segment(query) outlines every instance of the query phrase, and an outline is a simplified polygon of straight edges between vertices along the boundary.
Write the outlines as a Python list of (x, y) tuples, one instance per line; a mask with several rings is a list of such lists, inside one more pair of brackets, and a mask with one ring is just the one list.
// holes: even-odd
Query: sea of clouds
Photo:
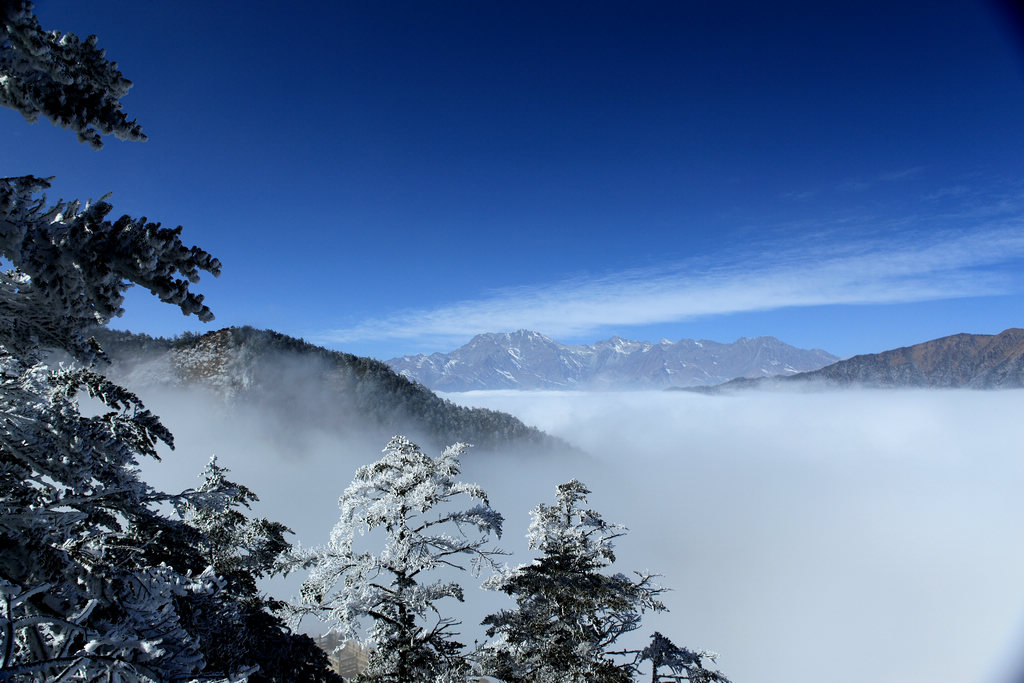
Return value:
[[(509, 563), (529, 560), (525, 537), (530, 507), (553, 500), (554, 486), (574, 476), (592, 488), (591, 503), (610, 522), (625, 524), (631, 532), (618, 542), (617, 570), (644, 569), (662, 573), (669, 613), (649, 616), (629, 647), (658, 629), (678, 644), (720, 652), (718, 667), (736, 683), (958, 682), (1009, 683), (1019, 675), (1024, 639), (1024, 457), (1024, 391), (857, 391), (751, 392), (716, 397), (678, 392), (474, 392), (446, 395), (456, 403), (506, 411), (581, 448), (588, 456), (558, 458), (526, 453), (492, 456), (468, 453), (464, 477), (483, 485), (507, 521), (501, 546), (514, 553)], [(255, 512), (288, 524), (304, 546), (324, 543), (338, 515), (337, 501), (357, 466), (376, 460), (383, 445), (354, 433), (341, 437), (327, 430), (290, 433), (286, 424), (240, 406), (229, 408), (196, 392), (163, 392), (146, 400), (175, 433), (178, 448), (161, 462), (144, 464), (144, 476), (160, 489), (177, 490), (197, 484), (196, 475), (212, 452), (262, 499)], [(466, 576), (467, 604), (458, 609), (465, 641), (483, 637), (476, 624), (487, 612), (511, 605), (502, 596), (474, 591), (474, 579)], [(269, 588), (293, 596), (302, 577), (292, 577)]]

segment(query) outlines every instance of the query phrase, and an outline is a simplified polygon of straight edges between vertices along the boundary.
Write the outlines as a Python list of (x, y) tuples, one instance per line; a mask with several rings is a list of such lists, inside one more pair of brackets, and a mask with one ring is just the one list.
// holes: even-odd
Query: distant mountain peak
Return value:
[(590, 345), (565, 345), (538, 332), (522, 329), (515, 332), (477, 334), (465, 345), (450, 353), (423, 354), (393, 359), (387, 362), (397, 372), (435, 390), (462, 391), (477, 389), (568, 389), (663, 388), (671, 386), (700, 386), (716, 384), (734, 378), (797, 373), (802, 370), (817, 369), (834, 361), (837, 357), (820, 350), (803, 350), (787, 345), (773, 337), (741, 338), (730, 345), (707, 340), (682, 339), (675, 343), (665, 338), (656, 344), (613, 336)]

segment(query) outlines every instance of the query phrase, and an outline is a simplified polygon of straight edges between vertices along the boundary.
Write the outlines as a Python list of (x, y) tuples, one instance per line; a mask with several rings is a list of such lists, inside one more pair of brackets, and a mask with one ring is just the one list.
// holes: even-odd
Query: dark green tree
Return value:
[[(156, 456), (156, 443), (172, 444), (171, 435), (132, 393), (104, 378), (94, 367), (104, 356), (88, 331), (120, 314), (125, 288), (137, 283), (187, 313), (209, 320), (213, 316), (189, 287), (201, 271), (219, 274), (220, 263), (201, 249), (182, 245), (179, 232), (129, 217), (108, 221), (109, 203), (60, 202), (49, 207), (41, 193), (48, 181), (29, 176), (0, 179), (0, 255), (11, 268), (0, 274), (0, 680), (90, 679), (114, 673), (125, 680), (164, 680), (192, 676), (204, 668), (198, 638), (187, 630), (175, 606), (188, 595), (216, 593), (219, 584), (212, 573), (185, 574), (149, 558), (146, 545), (138, 545), (139, 529), (161, 525), (158, 505), (167, 498), (138, 479), (137, 458)], [(28, 3), (0, 1), (0, 104), (15, 108), (31, 120), (42, 113), (98, 147), (100, 134), (141, 137), (122, 114), (118, 100), (129, 85), (92, 41), (41, 31)], [(83, 415), (76, 398), (84, 391), (104, 406), (98, 415)], [(57, 351), (81, 363), (64, 369), (50, 367), (44, 360)]]
[(541, 552), (532, 562), (499, 574), (485, 583), (488, 588), (504, 592), (515, 600), (517, 608), (492, 614), (483, 621), (494, 640), (484, 646), (479, 654), (487, 673), (507, 681), (598, 683), (624, 683), (632, 680), (632, 663), (617, 663), (611, 649), (619, 637), (638, 628), (643, 611), (666, 609), (658, 598), (664, 589), (657, 585), (652, 574), (636, 573), (634, 579), (621, 573), (607, 574), (602, 571), (615, 561), (614, 540), (627, 532), (624, 527), (606, 523), (599, 513), (586, 507), (589, 490), (576, 479), (558, 486), (555, 505), (539, 504), (532, 512), (533, 520), (528, 535), (531, 548)]

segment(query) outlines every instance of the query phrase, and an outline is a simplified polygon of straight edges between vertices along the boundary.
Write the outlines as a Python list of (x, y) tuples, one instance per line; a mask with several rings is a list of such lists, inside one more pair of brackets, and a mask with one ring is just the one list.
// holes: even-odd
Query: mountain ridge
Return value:
[(589, 345), (565, 345), (538, 332), (522, 329), (514, 332), (486, 333), (475, 335), (468, 343), (449, 353), (420, 354), (391, 359), (386, 363), (397, 372), (437, 391), (463, 391), (481, 389), (644, 389), (717, 384), (739, 376), (765, 376), (796, 373), (822, 367), (838, 358), (820, 349), (805, 350), (793, 347), (773, 337), (741, 337), (729, 345), (709, 340), (682, 339), (675, 342), (664, 339), (656, 343), (626, 339), (616, 335)]
[(112, 362), (107, 372), (133, 390), (145, 394), (144, 389), (199, 387), (220, 397), (225, 404), (240, 403), (258, 409), (265, 405), (285, 429), (328, 428), (343, 432), (369, 430), (384, 438), (399, 432), (437, 448), (457, 442), (469, 442), (483, 449), (518, 448), (570, 450), (568, 444), (526, 425), (513, 416), (491, 410), (462, 407), (435, 395), (429, 389), (397, 374), (380, 361), (328, 349), (269, 330), (259, 330), (249, 327), (230, 327), (199, 335), (187, 334), (171, 339), (100, 328), (95, 335)]
[(1024, 387), (1024, 329), (1009, 328), (995, 335), (960, 333), (874, 354), (860, 354), (813, 371), (805, 372), (786, 377), (732, 380), (713, 387), (692, 389), (711, 393), (750, 388), (769, 388), (814, 385), (829, 387), (860, 386), (878, 388), (957, 388), (992, 389)]

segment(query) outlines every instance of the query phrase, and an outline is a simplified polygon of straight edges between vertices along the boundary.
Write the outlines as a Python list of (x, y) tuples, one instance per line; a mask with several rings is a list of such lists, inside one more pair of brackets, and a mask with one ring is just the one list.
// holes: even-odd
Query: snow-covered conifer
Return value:
[(165, 530), (166, 534), (179, 537), (178, 546), (186, 545), (195, 551), (193, 555), (179, 552), (174, 562), (183, 567), (209, 567), (223, 583), (223, 589), (215, 595), (198, 595), (183, 605), (188, 627), (199, 637), (207, 668), (216, 671), (237, 671), (255, 666), (259, 669), (248, 676), (251, 683), (303, 681), (309, 683), (341, 683), (341, 678), (330, 670), (327, 655), (307, 635), (292, 633), (280, 614), (286, 603), (262, 594), (256, 584), (259, 579), (277, 574), (284, 569), (283, 557), (292, 549), (285, 535), (292, 532), (282, 524), (244, 513), (259, 498), (248, 488), (227, 478), (228, 470), (213, 457), (200, 475), (202, 482), (197, 488), (186, 491), (172, 501), (185, 523), (186, 531)]
[[(664, 681), (676, 682), (682, 680), (698, 683), (730, 683), (729, 679), (718, 671), (707, 669), (704, 665), (704, 660), (714, 662), (717, 655), (706, 650), (692, 651), (684, 647), (678, 647), (669, 639), (656, 631), (652, 636), (650, 644), (638, 653), (636, 659), (637, 664), (648, 660), (652, 665), (651, 683), (660, 683)], [(658, 672), (663, 668), (667, 668), (673, 673), (665, 677)]]
[[(494, 557), (501, 552), (487, 546), (491, 534), (500, 537), (503, 517), (490, 507), (485, 491), (477, 485), (455, 481), (461, 470), (459, 458), (466, 446), (459, 444), (449, 447), (435, 460), (404, 437), (396, 436), (389, 442), (380, 461), (358, 468), (353, 481), (340, 498), (341, 515), (326, 546), (309, 550), (304, 560), (313, 568), (301, 591), (306, 611), (316, 613), (346, 637), (358, 637), (361, 623), (372, 620), (367, 639), (373, 648), (366, 680), (396, 683), (464, 679), (466, 666), (452, 628), (458, 623), (443, 615), (437, 604), (446, 597), (463, 601), (463, 590), (457, 582), (436, 576), (437, 570), (496, 568)], [(355, 548), (356, 533), (380, 539), (383, 547), (376, 553)], [(457, 503), (463, 496), (479, 502), (465, 509)]]
[(208, 565), (228, 583), (228, 591), (239, 598), (250, 599), (258, 596), (256, 580), (276, 573), (279, 558), (292, 547), (284, 535), (292, 533), (285, 525), (262, 518), (251, 518), (242, 511), (260, 499), (248, 487), (227, 479), (228, 469), (220, 465), (214, 455), (200, 475), (204, 481), (197, 489), (184, 492), (176, 502), (179, 511), (188, 525), (198, 531), (198, 549)]
[[(177, 497), (155, 491), (139, 478), (139, 458), (156, 457), (157, 443), (173, 444), (171, 434), (134, 394), (106, 379), (94, 365), (104, 357), (89, 331), (120, 314), (125, 288), (137, 284), (205, 321), (213, 316), (190, 288), (201, 270), (217, 275), (221, 264), (201, 249), (182, 245), (180, 231), (126, 216), (109, 222), (109, 203), (45, 202), (46, 179), (25, 176), (0, 179), (0, 258), (9, 269), (0, 274), (0, 681), (132, 681), (212, 680), (193, 607), (202, 603), (224, 606), (225, 584), (182, 539), (191, 532), (185, 524), (161, 513), (161, 505)], [(102, 134), (144, 140), (137, 126), (122, 114), (118, 100), (131, 85), (96, 46), (96, 39), (42, 31), (25, 0), (0, 0), (0, 104), (18, 110), (31, 121), (41, 114), (99, 148)], [(81, 394), (88, 394), (100, 408), (85, 414), (78, 405)], [(55, 368), (54, 354), (82, 363)], [(244, 675), (251, 667), (242, 666), (230, 673)]]
[(200, 295), (190, 291), (189, 285), (198, 281), (200, 270), (219, 276), (221, 263), (199, 247), (186, 247), (180, 240), (181, 228), (169, 229), (146, 220), (123, 216), (115, 221), (106, 220), (112, 206), (104, 200), (83, 205), (77, 201), (56, 203), (48, 207), (41, 192), (49, 186), (48, 181), (30, 176), (0, 179), (0, 253), (14, 268), (0, 274), (0, 341), (10, 353), (25, 357), (44, 348), (65, 350), (87, 364), (96, 359), (96, 345), (88, 341), (90, 330), (122, 314), (125, 291), (132, 285), (142, 286), (167, 303), (177, 305), (183, 313), (207, 321), (214, 317)]
[(487, 581), (484, 586), (507, 593), (515, 599), (517, 607), (488, 616), (483, 622), (494, 640), (484, 646), (480, 655), (490, 674), (507, 681), (595, 683), (632, 681), (632, 663), (616, 663), (609, 648), (620, 636), (638, 628), (643, 611), (666, 609), (657, 597), (663, 591), (652, 574), (637, 572), (634, 579), (621, 573), (606, 574), (601, 571), (615, 561), (613, 540), (625, 534), (625, 527), (606, 523), (598, 512), (586, 507), (589, 490), (575, 479), (558, 486), (555, 505), (540, 504), (531, 512), (533, 519), (528, 535), (530, 547), (542, 554), (528, 564), (507, 570)]
[[(183, 625), (175, 605), (192, 595), (214, 593), (221, 584), (210, 572), (190, 577), (151, 557), (149, 544), (159, 539), (144, 538), (139, 529), (160, 527), (158, 504), (169, 497), (153, 490), (138, 478), (138, 457), (155, 456), (158, 441), (171, 442), (170, 434), (133, 394), (86, 368), (53, 369), (35, 360), (43, 349), (22, 356), (13, 353), (0, 335), (0, 590), (7, 601), (0, 622), (0, 680), (77, 680), (115, 671), (125, 680), (158, 680), (193, 675), (204, 667), (199, 642)], [(84, 415), (76, 398), (84, 391), (104, 406), (97, 415)]]
[(129, 140), (145, 140), (140, 127), (122, 112), (120, 100), (132, 86), (98, 46), (95, 35), (82, 40), (75, 35), (43, 30), (32, 11), (32, 3), (25, 0), (0, 0), (0, 105), (16, 109), (30, 122), (35, 122), (41, 114), (57, 125), (73, 130), (81, 142), (87, 142), (95, 148), (102, 147), (102, 134)]

